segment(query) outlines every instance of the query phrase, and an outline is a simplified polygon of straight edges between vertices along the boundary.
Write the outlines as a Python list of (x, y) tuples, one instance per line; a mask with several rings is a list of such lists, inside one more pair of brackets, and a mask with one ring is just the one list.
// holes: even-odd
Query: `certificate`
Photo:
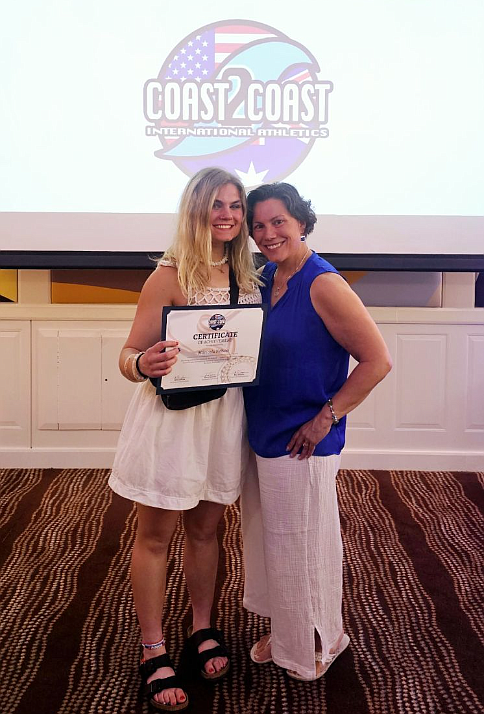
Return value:
[(168, 393), (182, 390), (212, 388), (216, 386), (230, 387), (254, 385), (258, 383), (260, 358), (260, 350), (267, 309), (267, 305), (244, 305), (230, 306), (208, 305), (192, 307), (164, 307), (162, 315), (162, 328), (161, 339), (169, 341), (176, 340), (180, 349), (177, 360), (170, 373), (159, 380), (158, 393)]

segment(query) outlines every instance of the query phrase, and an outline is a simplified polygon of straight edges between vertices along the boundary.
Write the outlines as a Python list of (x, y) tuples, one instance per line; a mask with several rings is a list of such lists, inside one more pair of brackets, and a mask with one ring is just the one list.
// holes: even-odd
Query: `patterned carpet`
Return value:
[[(214, 622), (225, 631), (233, 656), (230, 677), (214, 687), (193, 677), (180, 656), (185, 631), (191, 616), (181, 568), (181, 525), (171, 545), (166, 616), (168, 646), (187, 686), (193, 714), (484, 714), (484, 574), (483, 561), (484, 521), (483, 474), (440, 472), (340, 471), (338, 483), (345, 552), (344, 622), (352, 643), (320, 682), (296, 683), (272, 663), (258, 667), (247, 657), (252, 642), (267, 630), (267, 622), (241, 609), (243, 575), (238, 507), (229, 507), (220, 531), (221, 551), (218, 586), (219, 600)], [(149, 710), (138, 698), (139, 637), (128, 579), (129, 560), (136, 522), (132, 505), (113, 495), (106, 486), (107, 470), (0, 470), (0, 649), (0, 714), (140, 714)]]

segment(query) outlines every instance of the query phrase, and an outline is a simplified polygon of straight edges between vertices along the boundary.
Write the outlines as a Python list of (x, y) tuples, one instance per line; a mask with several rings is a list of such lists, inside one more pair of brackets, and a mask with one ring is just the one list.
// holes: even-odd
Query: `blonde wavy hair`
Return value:
[(173, 243), (163, 256), (162, 261), (171, 260), (177, 265), (179, 283), (186, 296), (190, 290), (203, 290), (210, 281), (212, 243), (211, 226), (210, 222), (211, 212), (219, 189), (226, 184), (233, 184), (238, 189), (244, 216), (239, 234), (227, 244), (229, 263), (235, 275), (240, 289), (245, 292), (251, 292), (260, 282), (256, 274), (248, 242), (249, 235), (246, 221), (247, 209), (246, 196), (244, 186), (238, 178), (223, 169), (214, 167), (201, 169), (189, 181), (181, 197), (179, 209), (177, 230)]

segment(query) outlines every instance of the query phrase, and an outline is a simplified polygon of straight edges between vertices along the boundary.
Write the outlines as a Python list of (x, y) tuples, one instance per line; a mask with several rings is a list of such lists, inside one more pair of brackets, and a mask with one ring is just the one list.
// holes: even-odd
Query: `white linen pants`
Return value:
[(339, 454), (301, 460), (287, 456), (269, 459), (256, 456), (257, 468), (248, 468), (241, 498), (245, 574), (244, 607), (262, 616), (271, 618), (272, 656), (275, 663), (284, 668), (294, 670), (305, 677), (315, 677), (315, 630), (320, 634), (322, 646), (323, 661), (342, 632), (342, 546), (336, 490), (336, 477), (340, 462)]

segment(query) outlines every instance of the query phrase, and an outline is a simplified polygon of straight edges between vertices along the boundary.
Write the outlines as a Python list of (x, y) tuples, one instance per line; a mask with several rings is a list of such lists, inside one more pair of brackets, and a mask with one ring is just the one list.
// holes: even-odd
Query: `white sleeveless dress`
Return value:
[[(226, 504), (232, 503), (240, 496), (242, 477), (247, 465), (249, 448), (247, 440), (242, 388), (229, 388), (222, 398), (189, 409), (177, 411), (167, 410), (149, 379), (138, 386), (128, 408), (120, 435), (109, 484), (113, 491), (126, 498), (145, 505), (172, 510), (183, 510), (193, 508), (202, 500)], [(189, 295), (188, 305), (229, 304), (229, 288), (207, 288)], [(257, 304), (261, 302), (260, 293), (258, 289), (250, 293), (239, 292), (239, 304)]]

